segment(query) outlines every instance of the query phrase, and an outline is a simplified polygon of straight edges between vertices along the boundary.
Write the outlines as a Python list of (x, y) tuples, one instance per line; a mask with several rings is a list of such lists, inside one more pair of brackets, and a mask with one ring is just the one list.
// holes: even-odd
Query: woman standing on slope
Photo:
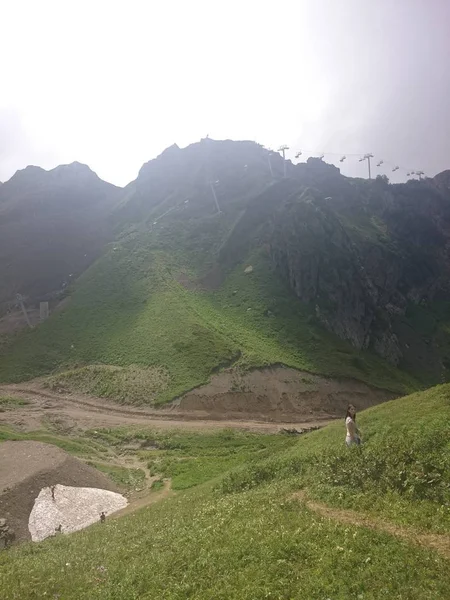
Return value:
[(346, 426), (346, 442), (347, 446), (358, 445), (358, 447), (361, 443), (360, 431), (356, 425), (356, 411), (355, 407), (351, 404), (349, 404), (347, 409), (345, 422)]

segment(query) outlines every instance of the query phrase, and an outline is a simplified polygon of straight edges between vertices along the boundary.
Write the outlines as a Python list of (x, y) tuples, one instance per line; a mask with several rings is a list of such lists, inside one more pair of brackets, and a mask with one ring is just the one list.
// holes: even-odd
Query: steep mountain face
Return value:
[[(447, 304), (450, 299), (449, 243), (450, 239), (450, 195), (448, 187), (441, 185), (443, 173), (434, 180), (391, 186), (380, 180), (360, 182), (342, 179), (331, 197), (327, 198), (316, 189), (301, 190), (287, 198), (273, 217), (271, 239), (271, 253), (276, 266), (302, 301), (313, 306), (317, 317), (326, 327), (358, 348), (371, 348), (392, 363), (427, 370), (438, 380), (447, 371), (446, 358), (441, 356), (438, 326), (439, 317), (447, 317)], [(416, 321), (421, 318), (429, 321), (425, 333)]]
[(67, 284), (90, 265), (99, 254), (112, 231), (108, 216), (120, 197), (121, 189), (103, 181), (85, 165), (74, 163), (48, 171), (32, 166), (18, 172), (0, 187), (0, 306), (4, 307), (13, 301), (16, 293), (24, 294), (31, 302), (47, 298)]

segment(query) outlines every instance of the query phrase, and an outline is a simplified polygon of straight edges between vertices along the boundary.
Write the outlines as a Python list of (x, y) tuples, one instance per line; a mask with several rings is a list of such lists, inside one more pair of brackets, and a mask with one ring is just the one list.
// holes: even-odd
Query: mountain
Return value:
[[(368, 348), (390, 362), (412, 372), (422, 372), (434, 382), (447, 379), (450, 364), (446, 324), (450, 317), (449, 303), (450, 297), (449, 243), (450, 229), (450, 170), (439, 174), (435, 178), (392, 185), (384, 177), (373, 180), (354, 179), (342, 176), (337, 168), (314, 158), (295, 166), (287, 162), (287, 179), (283, 178), (283, 162), (280, 156), (250, 142), (218, 142), (207, 139), (184, 150), (172, 146), (156, 160), (144, 165), (135, 184), (135, 192), (126, 207), (139, 220), (172, 210), (181, 211), (183, 195), (195, 197), (195, 206), (183, 207), (190, 224), (195, 213), (212, 217), (218, 211), (213, 198), (216, 194), (223, 222), (229, 219), (219, 246), (206, 246), (202, 257), (197, 257), (195, 263), (203, 262), (203, 283), (213, 280), (222, 281), (226, 272), (245, 259), (251, 248), (265, 246), (277, 274), (281, 276), (295, 295), (314, 312), (316, 319), (326, 328), (359, 349)], [(197, 234), (191, 232), (192, 252), (199, 248)], [(164, 216), (167, 229), (177, 217)], [(181, 231), (187, 232), (189, 222), (184, 222)], [(186, 239), (182, 245), (186, 249), (190, 242)]]
[[(366, 180), (343, 177), (337, 168), (317, 158), (295, 165), (253, 142), (217, 141), (206, 138), (181, 150), (176, 144), (142, 167), (136, 180), (125, 188), (110, 213), (118, 192), (96, 178), (99, 194), (92, 203), (94, 174), (78, 166), (61, 167), (62, 173), (82, 169), (86, 179), (75, 177), (64, 188), (78, 198), (82, 216), (96, 206), (96, 228), (81, 230), (92, 245), (85, 262), (76, 263), (80, 272), (104, 247), (102, 256), (76, 281), (69, 306), (62, 313), (4, 348), (0, 367), (0, 380), (15, 381), (59, 370), (68, 384), (125, 401), (141, 401), (146, 389), (152, 389), (151, 402), (165, 402), (208, 381), (212, 373), (230, 364), (236, 370), (279, 364), (329, 376), (355, 378), (396, 393), (450, 378), (450, 309), (448, 245), (450, 230), (450, 196), (448, 171), (430, 179), (391, 186), (385, 178)], [(34, 180), (28, 191), (34, 196), (50, 175), (32, 167), (16, 176)], [(49, 285), (41, 275), (33, 285), (50, 290), (75, 269), (47, 269), (55, 284)], [(62, 203), (57, 201), (36, 212), (37, 223), (45, 222)], [(87, 246), (73, 228), (75, 248)], [(89, 182), (89, 194), (82, 192), (80, 179)], [(112, 227), (115, 232), (114, 242), (104, 246)], [(2, 187), (1, 198), (14, 182), (14, 178)], [(124, 369), (120, 373), (111, 378), (110, 367)], [(29, 219), (30, 232), (35, 235), (36, 225)], [(106, 230), (99, 229), (111, 213)], [(131, 380), (141, 391), (131, 391)]]
[(111, 233), (111, 224), (108, 220), (108, 216), (121, 194), (121, 189), (103, 181), (85, 165), (76, 162), (47, 171), (39, 167), (30, 166), (18, 172), (0, 187), (0, 307), (5, 307), (15, 300), (15, 293), (22, 293), (30, 303), (50, 298), (89, 266), (98, 256)]

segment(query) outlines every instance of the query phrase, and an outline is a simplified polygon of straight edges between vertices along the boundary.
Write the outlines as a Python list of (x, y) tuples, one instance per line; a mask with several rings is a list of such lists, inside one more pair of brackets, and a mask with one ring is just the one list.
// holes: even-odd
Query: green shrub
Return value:
[(444, 502), (450, 492), (450, 463), (448, 459), (448, 441), (444, 437), (434, 436), (419, 439), (403, 434), (398, 437), (392, 437), (376, 444), (350, 449), (345, 448), (316, 457), (314, 467), (320, 482), (334, 486), (341, 486), (360, 491), (376, 491), (383, 493), (394, 491), (415, 500), (428, 500), (440, 503)]
[(4, 412), (6, 410), (10, 410), (15, 408), (19, 408), (27, 405), (31, 403), (27, 400), (19, 397), (13, 396), (0, 396), (0, 412)]
[(302, 473), (305, 467), (305, 461), (299, 456), (281, 456), (256, 463), (248, 465), (244, 468), (234, 470), (224, 477), (217, 488), (223, 493), (226, 494), (245, 491), (257, 487), (262, 484), (267, 483), (276, 479), (282, 479)]

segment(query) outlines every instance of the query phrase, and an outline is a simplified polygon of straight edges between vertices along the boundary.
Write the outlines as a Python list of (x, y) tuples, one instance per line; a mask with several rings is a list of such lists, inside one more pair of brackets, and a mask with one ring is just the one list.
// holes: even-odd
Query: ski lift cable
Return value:
[(341, 152), (337, 153), (336, 152), (318, 151), (313, 151), (301, 148), (300, 153), (312, 156), (319, 154), (324, 154), (325, 156), (329, 155), (330, 156), (341, 156), (345, 155), (346, 157), (353, 156), (357, 157), (361, 157), (366, 153), (345, 153)]
[[(391, 162), (384, 159), (379, 159), (376, 167), (381, 167), (384, 165), (392, 169), (399, 170), (406, 173), (406, 174), (424, 176), (424, 172), (416, 169), (409, 169), (400, 165)], [(345, 159), (348, 157), (359, 157), (357, 161), (362, 162), (367, 158), (368, 154), (355, 154), (347, 153), (343, 155), (339, 153), (330, 153), (326, 152), (322, 153), (316, 152), (310, 152), (306, 150), (302, 150), (303, 154), (312, 156), (320, 154), (328, 155), (333, 156), (341, 156), (340, 162), (345, 162), (341, 159)], [(376, 158), (371, 154), (370, 158)]]
[(380, 163), (380, 159), (382, 164), (390, 164), (394, 165), (383, 159), (378, 158), (371, 153), (345, 153), (341, 152), (337, 153), (338, 152), (316, 151), (312, 151), (303, 148), (295, 154), (302, 155), (307, 155), (313, 157), (317, 155), (333, 156), (346, 157), (344, 158), (352, 157), (356, 157), (364, 159), (370, 154), (370, 158), (376, 158)]
[(395, 169), (396, 171), (399, 170), (403, 172), (408, 176), (417, 175), (419, 175), (419, 177), (425, 176), (424, 172), (418, 169), (409, 169), (401, 165), (395, 164), (389, 161), (383, 160), (384, 164), (391, 168), (391, 170)]
[(301, 148), (300, 150), (295, 153), (295, 158), (299, 158), (301, 156), (317, 157), (336, 156), (340, 156), (339, 162), (342, 163), (350, 157), (357, 157), (359, 162), (363, 162), (368, 156), (370, 154), (370, 158), (374, 158), (377, 160), (376, 167), (380, 168), (384, 165), (386, 167), (390, 167), (392, 173), (393, 168), (395, 171), (400, 170), (406, 174), (417, 175), (420, 177), (424, 177), (425, 175), (423, 171), (416, 169), (410, 169), (373, 155), (372, 153), (342, 153), (322, 151), (313, 151)]

